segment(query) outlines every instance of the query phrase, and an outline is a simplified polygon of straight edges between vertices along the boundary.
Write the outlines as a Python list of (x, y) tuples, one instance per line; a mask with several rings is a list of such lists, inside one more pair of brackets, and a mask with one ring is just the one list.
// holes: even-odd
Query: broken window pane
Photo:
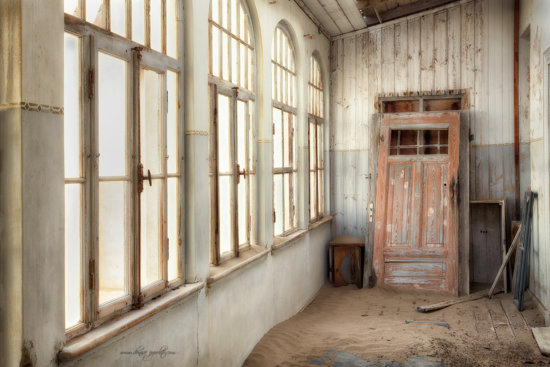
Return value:
[(105, 27), (104, 17), (103, 0), (86, 0), (86, 21), (94, 24), (101, 27)]
[(64, 0), (64, 12), (71, 15), (75, 16), (80, 17), (79, 0)]
[(100, 176), (122, 176), (126, 175), (126, 92), (126, 69), (127, 65), (125, 61), (119, 59), (100, 52), (98, 57), (99, 59), (98, 78), (99, 88), (98, 92), (99, 106), (99, 172)]

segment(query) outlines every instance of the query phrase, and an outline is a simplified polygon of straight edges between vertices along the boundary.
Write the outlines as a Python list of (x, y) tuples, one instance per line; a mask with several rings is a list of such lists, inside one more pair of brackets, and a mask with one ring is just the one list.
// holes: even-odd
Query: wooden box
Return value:
[(363, 284), (364, 252), (365, 246), (363, 237), (347, 236), (338, 236), (331, 241), (329, 245), (329, 281), (336, 286), (342, 286), (350, 284), (356, 284), (358, 288), (362, 288)]

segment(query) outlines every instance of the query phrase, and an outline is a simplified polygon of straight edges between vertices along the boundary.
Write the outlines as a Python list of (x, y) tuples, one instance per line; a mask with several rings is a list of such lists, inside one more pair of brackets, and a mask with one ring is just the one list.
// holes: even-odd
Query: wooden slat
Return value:
[(434, 62), (435, 64), (434, 55), (434, 14), (428, 14), (421, 17), (420, 24), (421, 29), (420, 32), (421, 39), (420, 64), (421, 71), (420, 76), (421, 90), (424, 92), (434, 90)]
[(407, 88), (408, 92), (417, 92), (421, 91), (420, 76), (421, 76), (420, 69), (420, 18), (408, 20), (408, 73)]
[(448, 24), (447, 10), (435, 13), (434, 18), (434, 89), (437, 91), (444, 91), (448, 89), (448, 72), (447, 68), (448, 62), (448, 47), (449, 41), (447, 31)]
[(395, 25), (394, 30), (394, 41), (395, 61), (394, 66), (395, 70), (394, 73), (395, 77), (394, 84), (394, 93), (397, 95), (401, 94), (407, 91), (408, 67), (408, 30), (407, 21), (403, 21)]

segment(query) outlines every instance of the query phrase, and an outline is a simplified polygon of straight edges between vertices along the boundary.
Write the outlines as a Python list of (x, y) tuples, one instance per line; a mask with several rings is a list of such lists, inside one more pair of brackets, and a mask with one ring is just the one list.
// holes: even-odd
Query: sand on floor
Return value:
[[(331, 351), (350, 353), (365, 361), (380, 361), (387, 360), (401, 362), (418, 356), (432, 358), (451, 366), (518, 366), (547, 364), (548, 360), (541, 355), (529, 327), (544, 326), (544, 321), (533, 301), (527, 299), (524, 312), (520, 313), (513, 307), (511, 294), (500, 294), (490, 300), (486, 298), (456, 305), (430, 313), (416, 312), (416, 306), (438, 302), (453, 298), (449, 295), (399, 291), (387, 288), (358, 289), (354, 286), (336, 288), (325, 284), (311, 304), (292, 318), (275, 326), (257, 344), (243, 366), (312, 366), (316, 365), (337, 366), (371, 365), (362, 363), (348, 364), (336, 364), (327, 359)], [(406, 320), (447, 322), (450, 328), (428, 323), (405, 323)]]

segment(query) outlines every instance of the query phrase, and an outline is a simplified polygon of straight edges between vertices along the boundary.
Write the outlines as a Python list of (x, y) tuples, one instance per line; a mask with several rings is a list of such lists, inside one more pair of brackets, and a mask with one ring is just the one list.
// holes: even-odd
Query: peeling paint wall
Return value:
[(411, 93), (435, 94), (447, 90), (465, 90), (469, 107), (470, 132), (473, 136), (470, 146), (470, 200), (507, 199), (508, 221), (515, 217), (513, 74), (513, 0), (463, 0), (440, 8), (372, 27), (367, 31), (335, 39), (331, 46), (331, 113), (332, 127), (330, 141), (332, 171), (331, 196), (334, 235), (367, 235), (372, 238), (372, 227), (368, 223), (368, 207), (375, 199), (376, 167), (370, 160), (377, 161), (378, 147), (369, 134), (376, 136), (376, 103), (378, 95), (395, 96)]

